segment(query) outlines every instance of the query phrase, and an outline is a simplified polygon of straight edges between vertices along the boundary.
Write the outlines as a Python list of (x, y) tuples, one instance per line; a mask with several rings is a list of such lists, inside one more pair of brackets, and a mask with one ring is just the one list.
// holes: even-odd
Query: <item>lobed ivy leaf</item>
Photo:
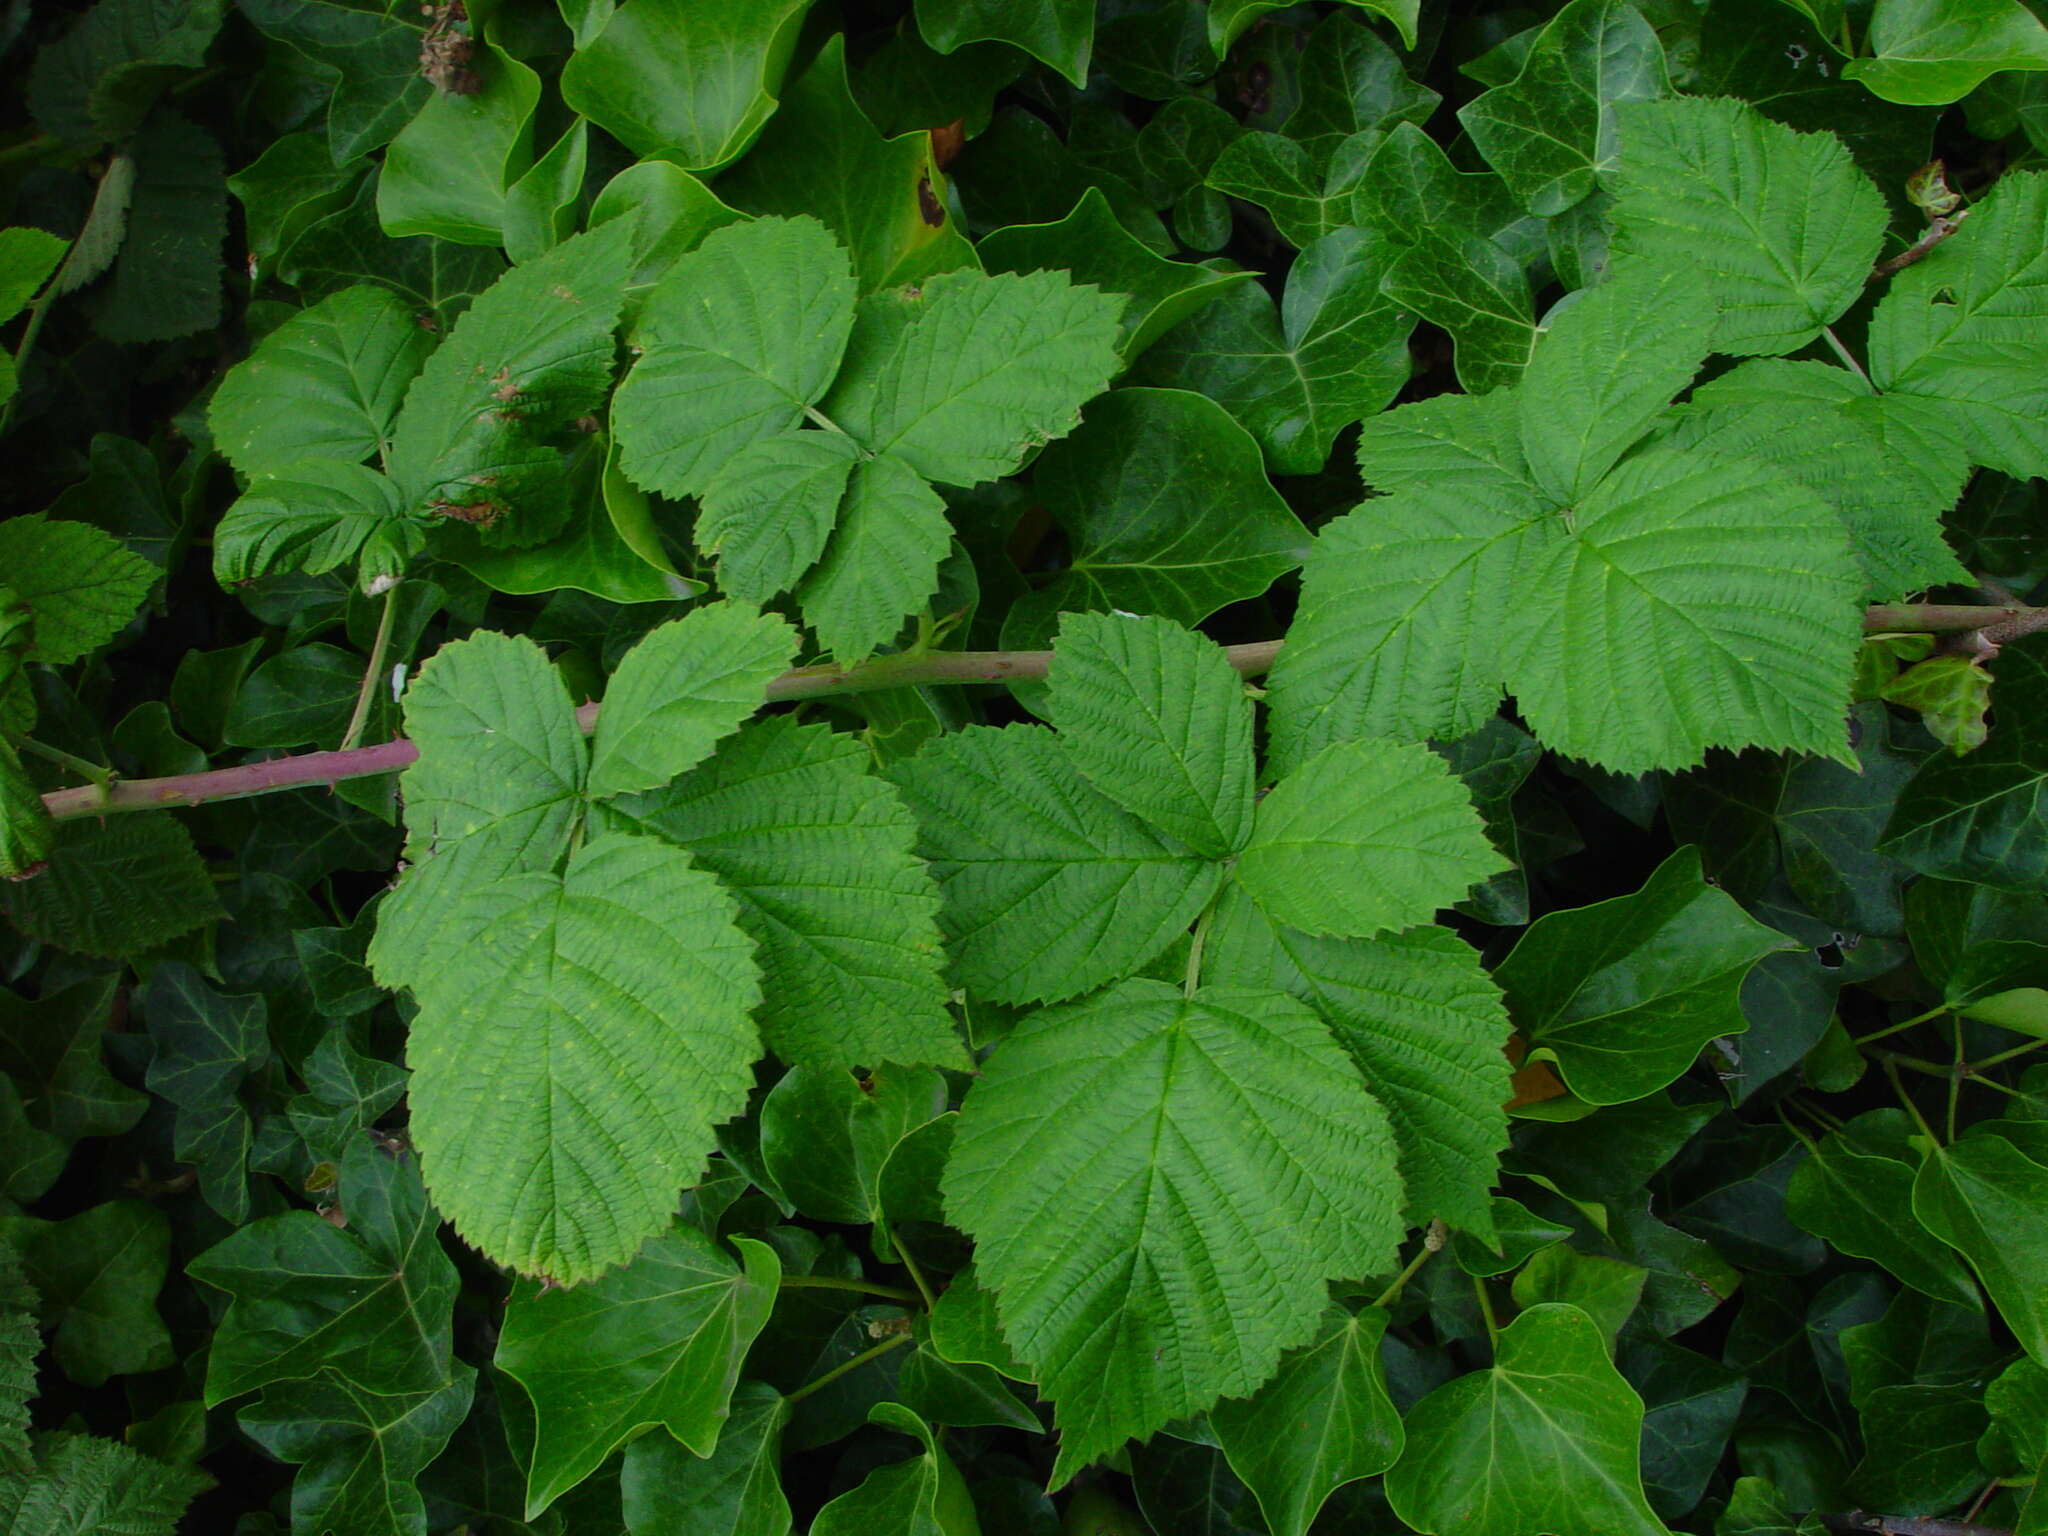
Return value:
[(155, 1050), (145, 1078), (149, 1090), (176, 1105), (175, 1150), (178, 1158), (198, 1165), (200, 1189), (209, 1204), (232, 1224), (247, 1221), (250, 1211), (247, 1159), (252, 1139), (252, 1123), (236, 1092), (249, 1074), (263, 1066), (270, 1056), (266, 1001), (261, 993), (227, 994), (217, 990), (187, 964), (172, 961), (152, 974), (146, 1012), (149, 1031)]
[(1394, 302), (1450, 333), (1454, 343), (1454, 361), (1459, 383), (1470, 394), (1483, 394), (1518, 380), (1538, 337), (1529, 285), (1520, 263), (1490, 237), (1453, 227), (1445, 232), (1429, 227), (1415, 230), (1382, 278), (1382, 290)]
[(644, 1435), (627, 1444), (619, 1477), (625, 1527), (636, 1536), (661, 1529), (664, 1524), (689, 1520), (689, 1529), (711, 1536), (781, 1536), (790, 1529), (790, 1513), (780, 1478), (780, 1440), (790, 1412), (786, 1398), (761, 1381), (743, 1380), (734, 1389), (730, 1412), (708, 1457), (700, 1457), (668, 1435)]
[(58, 1222), (21, 1217), (8, 1236), (20, 1251), (24, 1276), (39, 1300), (41, 1326), (50, 1333), (50, 1354), (65, 1376), (84, 1387), (99, 1387), (115, 1376), (166, 1370), (174, 1361), (171, 1336), (157, 1305), (169, 1265), (172, 1229), (161, 1211), (137, 1199), (115, 1199), (96, 1204)]
[(1377, 137), (1373, 131), (1355, 134), (1329, 146), (1326, 159), (1293, 138), (1270, 132), (1253, 132), (1236, 137), (1220, 152), (1207, 173), (1205, 184), (1214, 190), (1252, 203), (1266, 211), (1283, 240), (1301, 249), (1351, 223), (1352, 196), (1360, 184)]
[(1969, 1262), (2005, 1322), (2037, 1365), (2048, 1361), (2048, 1286), (2042, 1261), (2048, 1258), (2048, 1170), (2007, 1139), (1980, 1134), (1927, 1152), (1914, 1178), (1911, 1210), (1920, 1223)]
[(60, 37), (39, 48), (27, 84), (27, 104), (43, 132), (86, 144), (121, 138), (132, 132), (165, 89), (201, 65), (227, 11), (225, 0), (100, 0)]
[[(947, 1212), (977, 1240), (977, 1274), (996, 1290), (1004, 1334), (1053, 1399), (1062, 1436), (1055, 1485), (1132, 1437), (1264, 1383), (1287, 1348), (1310, 1342), (1324, 1309), (1327, 1279), (1385, 1268), (1399, 1236), (1393, 1145), (1383, 1114), (1321, 1022), (1295, 999), (1270, 991), (1209, 988), (1184, 997), (1177, 986), (1126, 980), (1098, 997), (1035, 1014), (1007, 1038), (966, 1100), (944, 1179)], [(1024, 1155), (1049, 1174), (1043, 1180), (1017, 1181), (1013, 1169)]]
[(541, 77), (529, 65), (481, 37), (474, 46), (476, 89), (469, 92), (433, 91), (386, 148), (376, 192), (379, 223), (389, 236), (427, 236), (458, 243), (494, 247), (507, 242), (508, 192), (533, 167), (534, 117), (542, 95)]
[(1008, 43), (1051, 66), (1078, 88), (1086, 84), (1095, 31), (1095, 8), (1090, 0), (917, 0), (915, 11), (918, 28), (925, 41), (939, 54), (951, 55), (970, 43), (989, 41)]
[(395, 11), (361, 9), (342, 0), (238, 0), (238, 8), (264, 33), (284, 43), (319, 67), (328, 91), (325, 119), (329, 151), (335, 165), (344, 165), (389, 142), (414, 117), (433, 89), (420, 73), (421, 30)]

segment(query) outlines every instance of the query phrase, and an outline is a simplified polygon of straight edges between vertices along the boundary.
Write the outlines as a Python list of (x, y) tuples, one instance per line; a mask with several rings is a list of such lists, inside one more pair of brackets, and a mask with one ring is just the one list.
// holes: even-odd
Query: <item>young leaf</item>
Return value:
[(872, 299), (848, 346), (845, 368), (823, 404), (827, 414), (873, 453), (897, 456), (927, 480), (968, 487), (1013, 471), (1030, 449), (1073, 430), (1083, 403), (1102, 391), (1120, 367), (1115, 342), (1124, 298), (1072, 283), (1060, 272), (983, 276), (960, 271), (930, 279), (914, 298)]
[[(1005, 1334), (1053, 1398), (1062, 1438), (1055, 1485), (1122, 1443), (1264, 1382), (1286, 1348), (1310, 1341), (1324, 1308), (1328, 1278), (1373, 1273), (1390, 1263), (1399, 1231), (1393, 1145), (1382, 1113), (1320, 1021), (1295, 999), (1269, 991), (1206, 989), (1190, 997), (1160, 982), (1127, 981), (1099, 997), (1034, 1015), (1005, 1041), (966, 1100), (944, 1182), (948, 1214), (977, 1240), (977, 1273), (996, 1290)], [(1021, 1156), (1046, 1173), (1029, 1182), (1013, 1177)]]
[(821, 645), (843, 664), (855, 664), (897, 635), (905, 618), (931, 595), (952, 534), (943, 500), (910, 464), (892, 452), (865, 459), (855, 466), (823, 557), (798, 588), (796, 599)]
[(1182, 933), (1216, 892), (1222, 869), (1134, 819), (1080, 777), (1054, 733), (1029, 726), (996, 730), (977, 726), (941, 737), (894, 772), (921, 825), (920, 854), (931, 862), (945, 902), (941, 919), (961, 982), (992, 1001), (1022, 1003), (1071, 997), (1138, 970)]
[(746, 1351), (768, 1320), (781, 1270), (773, 1249), (748, 1239), (738, 1240), (743, 1266), (697, 1229), (680, 1223), (649, 1242), (629, 1264), (586, 1286), (545, 1290), (521, 1281), (507, 1308), (495, 1364), (522, 1385), (535, 1413), (535, 1438), (527, 1470), (526, 1515), (531, 1519), (594, 1472), (617, 1447), (651, 1428), (664, 1429), (699, 1457), (713, 1453)]
[(360, 461), (389, 451), (391, 426), (409, 385), (433, 349), (433, 337), (418, 324), (412, 309), (387, 288), (360, 286), (344, 289), (292, 317), (262, 340), (250, 357), (229, 371), (213, 394), (208, 415), (220, 452), (246, 476), (275, 474), (303, 460)]
[(1496, 1183), (1499, 1156), (1506, 1143), (1510, 1070), (1504, 1051), (1511, 1029), (1501, 995), (1470, 947), (1444, 928), (1424, 926), (1366, 941), (1318, 938), (1272, 924), (1238, 886), (1221, 897), (1206, 942), (1203, 973), (1219, 984), (1283, 989), (1314, 1008), (1352, 1057), (1373, 1096), (1384, 1106), (1394, 1135), (1410, 1221), (1419, 1224), (1436, 1215), (1463, 1231), (1483, 1235), (1493, 1230), (1488, 1191)]
[(854, 319), (854, 281), (846, 253), (824, 226), (809, 218), (760, 220), (715, 230), (693, 251), (678, 259), (644, 302), (636, 336), (642, 355), (614, 397), (613, 418), (629, 476), (651, 489), (673, 496), (703, 494), (733, 455), (754, 441), (790, 431), (823, 394), (838, 369)]
[(1681, 1075), (1710, 1038), (1740, 1033), (1748, 1027), (1737, 1001), (1743, 978), (1762, 956), (1794, 946), (1784, 935), (1753, 920), (1727, 895), (1703, 882), (1697, 848), (1686, 847), (1669, 857), (1637, 894), (1549, 914), (1532, 926), (1495, 972), (1513, 1017), (1534, 1048), (1551, 1052), (1566, 1083), (1579, 1098), (1597, 1104), (1623, 1103), (1643, 1097)]
[(1387, 1496), (1398, 1516), (1417, 1532), (1464, 1536), (1516, 1536), (1536, 1529), (1562, 1536), (1669, 1536), (1646, 1503), (1637, 1464), (1643, 1402), (1614, 1369), (1597, 1325), (1574, 1305), (1547, 1303), (1527, 1309), (1497, 1336), (1494, 1365), (1439, 1386), (1412, 1409), (1406, 1419), (1407, 1450), (1386, 1477)]
[(411, 1129), (437, 1203), (462, 1235), (510, 1268), (567, 1282), (589, 1279), (627, 1260), (657, 1231), (712, 1147), (712, 1128), (743, 1107), (760, 1038), (748, 1014), (761, 997), (752, 944), (737, 928), (734, 900), (681, 851), (653, 839), (612, 832), (582, 845), (560, 875), (529, 872), (466, 885), (421, 945), (413, 988), (420, 1007), (409, 1041)]
[(1237, 861), (1236, 879), (1275, 922), (1315, 935), (1362, 938), (1423, 923), (1502, 867), (1463, 785), (1440, 759), (1420, 744), (1350, 742), (1327, 747), (1282, 779), (1258, 805), (1254, 830)]
[(734, 603), (716, 603), (649, 632), (620, 663), (609, 684), (593, 742), (586, 792), (597, 799), (665, 784), (709, 757), (715, 746), (762, 706), (767, 682), (789, 667), (799, 639), (787, 620)]
[(860, 1485), (826, 1504), (812, 1523), (810, 1536), (864, 1536), (877, 1531), (929, 1532), (933, 1536), (965, 1536), (979, 1529), (969, 1487), (933, 1432), (916, 1414), (899, 1403), (878, 1403), (870, 1412), (870, 1420), (915, 1437), (925, 1447), (920, 1455), (871, 1471)]
[(103, 531), (83, 522), (50, 519), (40, 513), (13, 516), (0, 525), (0, 567), (17, 603), (28, 606), (31, 626), (25, 660), (56, 666), (69, 664), (109, 641), (131, 621), (157, 579), (156, 568)]
[(755, 942), (764, 974), (764, 1001), (756, 1014), (769, 1049), (791, 1066), (850, 1067), (881, 1063), (966, 1065), (946, 1007), (936, 889), (912, 851), (917, 824), (893, 787), (867, 771), (867, 753), (856, 737), (776, 716), (747, 726), (702, 767), (663, 790), (614, 802), (609, 811), (685, 846), (739, 901), (739, 925)]
[(1276, 1375), (1248, 1399), (1223, 1401), (1210, 1411), (1209, 1422), (1232, 1468), (1253, 1489), (1272, 1536), (1305, 1536), (1325, 1500), (1341, 1485), (1385, 1470), (1399, 1458), (1404, 1440), (1400, 1419), (1388, 1395), (1380, 1350), (1388, 1314), (1372, 1307), (1355, 1314), (1332, 1308), (1316, 1341), (1283, 1357)]
[(1135, 817), (1170, 834), (1202, 855), (1221, 859), (1239, 850), (1251, 830), (1253, 791), (1252, 713), (1240, 679), (1215, 644), (1162, 618), (1069, 614), (1063, 616), (1049, 674), (1050, 716), (1076, 767), (1093, 786)]
[(1889, 220), (1883, 197), (1833, 135), (1796, 133), (1738, 100), (1687, 98), (1628, 105), (1620, 110), (1621, 155), (1608, 181), (1616, 196), (1614, 246), (1617, 276), (1639, 267), (1670, 273), (1720, 312), (1713, 336), (1714, 351), (1739, 355), (1791, 353), (1806, 344), (1861, 296)]
[(718, 585), (726, 595), (746, 602), (765, 603), (791, 587), (816, 564), (833, 529), (850, 476), (862, 453), (858, 444), (842, 433), (788, 430), (750, 442), (726, 459), (705, 487), (692, 534), (700, 552), (717, 561)]

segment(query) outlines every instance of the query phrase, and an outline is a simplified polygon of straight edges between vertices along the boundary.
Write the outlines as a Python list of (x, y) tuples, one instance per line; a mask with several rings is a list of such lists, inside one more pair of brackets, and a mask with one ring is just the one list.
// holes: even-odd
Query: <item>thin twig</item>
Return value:
[(1967, 215), (1965, 210), (1952, 216), (1931, 214), (1928, 228), (1913, 244), (1897, 255), (1877, 264), (1866, 278), (1866, 283), (1876, 283), (1924, 259), (1936, 247), (1954, 233)]
[(1858, 1511), (1846, 1514), (1813, 1513), (1812, 1517), (1828, 1531), (1843, 1536), (2013, 1536), (2011, 1529), (1937, 1517), (1872, 1515)]
[(1864, 367), (1845, 346), (1830, 326), (1823, 326), (1823, 335), (1829, 345), (1846, 367), (1856, 375), (1868, 389), (1875, 393), (1875, 387)]
[(368, 661), (351, 716), (340, 743), (341, 750), (349, 750), (357, 745), (367, 722), (372, 701), (380, 685), (393, 624), (398, 589), (395, 584), (383, 594), (381, 612), (369, 655)]
[(785, 1403), (792, 1404), (811, 1395), (837, 1379), (895, 1348), (914, 1342), (914, 1335), (906, 1331), (895, 1335), (857, 1354), (840, 1365), (798, 1388), (786, 1396)]

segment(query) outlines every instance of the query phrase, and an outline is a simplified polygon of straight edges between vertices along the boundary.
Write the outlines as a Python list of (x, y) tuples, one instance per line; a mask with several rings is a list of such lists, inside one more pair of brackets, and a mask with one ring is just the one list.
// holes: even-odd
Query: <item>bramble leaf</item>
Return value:
[(158, 577), (155, 567), (101, 530), (83, 522), (54, 519), (37, 513), (13, 516), (0, 525), (0, 566), (17, 603), (26, 605), (31, 626), (24, 660), (62, 666), (108, 642), (132, 620)]
[(820, 644), (843, 664), (855, 664), (896, 636), (905, 618), (931, 596), (952, 535), (943, 500), (912, 466), (892, 451), (868, 458), (855, 465), (839, 508), (838, 522), (818, 563), (802, 581), (795, 595)]
[(406, 516), (398, 488), (390, 479), (357, 463), (313, 456), (257, 477), (223, 517), (214, 534), (214, 576), (225, 586), (295, 571), (315, 575), (361, 562), (364, 578), (398, 574), (424, 544), (425, 527)]

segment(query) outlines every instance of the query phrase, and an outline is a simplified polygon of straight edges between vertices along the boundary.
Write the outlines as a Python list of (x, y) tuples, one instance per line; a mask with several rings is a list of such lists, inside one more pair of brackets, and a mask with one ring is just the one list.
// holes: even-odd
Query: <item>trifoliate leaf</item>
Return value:
[(894, 455), (929, 480), (966, 487), (1012, 472), (1030, 449), (1074, 430), (1082, 404), (1103, 390), (1120, 367), (1115, 341), (1124, 298), (1072, 283), (1060, 272), (993, 275), (954, 271), (931, 279), (912, 297), (882, 296), (868, 300), (847, 349), (846, 366), (824, 403), (824, 412), (875, 454)]
[(421, 1473), (441, 1454), (470, 1411), (474, 1391), (475, 1369), (458, 1361), (445, 1385), (376, 1393), (332, 1371), (269, 1385), (257, 1402), (240, 1410), (236, 1421), (256, 1443), (281, 1461), (301, 1464), (292, 1485), (291, 1514), (295, 1528), (379, 1536), (411, 1536), (426, 1525), (426, 1508), (418, 1484)]
[(1871, 15), (1866, 41), (1870, 57), (1853, 59), (1842, 67), (1845, 78), (1857, 80), (1881, 100), (1912, 105), (1942, 105), (1962, 99), (1988, 77), (2003, 71), (2048, 71), (2048, 28), (2019, 0), (1879, 0)]
[(158, 576), (155, 566), (91, 524), (31, 514), (13, 516), (0, 525), (0, 568), (17, 601), (28, 605), (31, 626), (25, 660), (59, 666), (75, 661), (114, 637), (132, 620)]
[(1692, 380), (1706, 356), (1716, 316), (1693, 271), (1675, 265), (1617, 278), (1575, 295), (1549, 317), (1517, 392), (1522, 450), (1535, 485), (1558, 505), (1571, 506), (1584, 498)]
[(496, 542), (519, 546), (538, 543), (559, 529), (567, 504), (558, 509), (548, 499), (561, 483), (560, 456), (546, 439), (600, 404), (611, 379), (616, 324), (630, 267), (631, 221), (614, 221), (557, 246), (494, 283), (462, 315), (408, 390), (393, 431), (388, 467), (410, 510), (441, 511), (473, 524), (492, 525), (511, 513), (513, 522), (491, 535)]
[(1452, 335), (1457, 378), (1467, 393), (1482, 394), (1517, 381), (1538, 338), (1529, 284), (1521, 263), (1490, 238), (1454, 228), (1444, 231), (1427, 228), (1415, 231), (1381, 282), (1386, 296)]
[(1686, 1071), (1708, 1039), (1741, 1033), (1748, 1027), (1737, 998), (1744, 978), (1758, 959), (1796, 945), (1782, 934), (1751, 919), (1731, 897), (1703, 881), (1698, 850), (1689, 846), (1670, 856), (1636, 894), (1549, 914), (1531, 926), (1493, 975), (1506, 992), (1510, 1012), (1532, 1047), (1552, 1054), (1566, 1083), (1580, 1099), (1597, 1104), (1626, 1103), (1654, 1092)]
[(535, 1414), (535, 1438), (527, 1465), (526, 1513), (530, 1519), (590, 1475), (617, 1447), (648, 1429), (662, 1429), (700, 1456), (712, 1454), (748, 1347), (769, 1319), (781, 1270), (773, 1249), (748, 1239), (738, 1240), (744, 1268), (713, 1240), (686, 1223), (673, 1226), (646, 1245), (628, 1265), (584, 1286), (543, 1290), (532, 1282), (519, 1282), (507, 1307), (495, 1363), (524, 1387)]
[(171, 1467), (113, 1439), (61, 1431), (44, 1442), (35, 1476), (0, 1478), (0, 1520), (20, 1536), (174, 1536), (191, 1501), (215, 1483), (210, 1475), (194, 1467)]
[(1423, 926), (1369, 940), (1323, 939), (1274, 925), (1239, 888), (1227, 891), (1219, 903), (1206, 941), (1204, 973), (1220, 985), (1282, 988), (1315, 1009), (1356, 1062), (1368, 1089), (1386, 1110), (1394, 1135), (1411, 1224), (1439, 1216), (1460, 1230), (1485, 1234), (1493, 1222), (1487, 1193), (1496, 1181), (1499, 1155), (1506, 1144), (1510, 1070), (1504, 1050), (1511, 1029), (1499, 990), (1488, 977), (1471, 947), (1443, 928)]
[(292, 463), (255, 479), (223, 517), (214, 535), (214, 576), (224, 587), (293, 571), (317, 575), (357, 562), (402, 568), (406, 554), (416, 553), (424, 540), (424, 526), (405, 517), (398, 487), (390, 479), (357, 463), (318, 457)]
[(966, 1061), (947, 1012), (936, 888), (913, 854), (917, 825), (895, 788), (868, 772), (868, 753), (857, 737), (784, 717), (761, 719), (724, 744), (710, 762), (663, 790), (614, 802), (611, 813), (681, 844), (738, 899), (740, 927), (755, 941), (764, 976), (764, 1000), (756, 1015), (769, 1049), (792, 1066), (843, 1067), (934, 1062), (963, 1068)]
[(1535, 37), (1514, 80), (1492, 88), (1459, 110), (1458, 118), (1486, 159), (1530, 212), (1546, 217), (1567, 211), (1594, 190), (1597, 176), (1614, 165), (1618, 153), (1616, 109), (1624, 103), (1656, 99), (1670, 93), (1665, 54), (1654, 30), (1626, 0), (1573, 0)]
[(743, 601), (763, 603), (791, 587), (818, 561), (837, 519), (848, 479), (861, 455), (859, 445), (842, 433), (789, 430), (751, 441), (718, 466), (704, 491), (693, 533), (699, 551), (716, 560), (719, 590)]
[(1638, 1464), (1643, 1402), (1614, 1368), (1597, 1324), (1576, 1306), (1548, 1302), (1526, 1310), (1498, 1335), (1492, 1367), (1459, 1377), (1429, 1394), (1406, 1416), (1407, 1449), (1386, 1477), (1387, 1497), (1401, 1520), (1415, 1531), (1446, 1536), (1511, 1536), (1539, 1530), (1562, 1536), (1669, 1536), (1645, 1501)]
[(2048, 174), (2017, 172), (2004, 177), (1985, 199), (1971, 208), (1961, 227), (1920, 261), (1894, 276), (1869, 325), (1869, 365), (1872, 382), (1894, 405), (1923, 413), (1930, 436), (1953, 436), (1975, 462), (2023, 478), (2048, 472), (2048, 380), (2035, 362), (2048, 340)]
[(1274, 474), (1309, 474), (1321, 471), (1336, 435), (1351, 422), (1375, 414), (1389, 404), (1411, 373), (1407, 341), (1415, 320), (1382, 290), (1382, 279), (1399, 251), (1389, 241), (1368, 230), (1346, 227), (1308, 245), (1291, 266), (1280, 305), (1256, 285), (1230, 291), (1164, 336), (1145, 357), (1140, 373), (1147, 382), (1193, 389), (1221, 404), (1258, 439)]
[(133, 815), (98, 821), (80, 819), (59, 823), (52, 840), (47, 868), (30, 880), (0, 883), (0, 915), (28, 936), (77, 953), (119, 959), (131, 957), (189, 932), (221, 915), (219, 897), (205, 864), (182, 825), (166, 815)]
[(1075, 766), (1094, 787), (1131, 814), (1208, 857), (1221, 858), (1237, 851), (1251, 831), (1253, 794), (1252, 712), (1241, 679), (1215, 644), (1166, 620), (1118, 615), (1063, 614), (1049, 673), (1051, 718)]
[(409, 1037), (411, 1128), (435, 1202), (459, 1232), (495, 1260), (522, 1272), (574, 1283), (626, 1262), (665, 1222), (713, 1146), (712, 1129), (743, 1108), (760, 1042), (749, 1013), (761, 997), (752, 944), (737, 928), (734, 900), (680, 850), (651, 838), (612, 832), (582, 845), (561, 874), (525, 873), (466, 883), (421, 944), (413, 989), (421, 1009)]
[(439, 1243), (440, 1218), (426, 1199), (413, 1161), (391, 1156), (358, 1137), (343, 1155), (337, 1194), (348, 1225), (341, 1229), (310, 1210), (293, 1210), (243, 1226), (187, 1264), (188, 1274), (233, 1296), (208, 1352), (205, 1398), (209, 1407), (272, 1383), (325, 1373), (377, 1394), (429, 1390), (452, 1379), (451, 1311), (458, 1287), (456, 1270)]
[(401, 776), (412, 866), (380, 907), (369, 958), (382, 986), (409, 986), (420, 972), (423, 949), (435, 944), (434, 930), (464, 893), (506, 875), (550, 871), (567, 848), (582, 802), (587, 757), (562, 678), (533, 642), (485, 631), (442, 648), (421, 669), (405, 695), (405, 733), (419, 747), (420, 759)]
[(433, 337), (418, 324), (412, 309), (388, 288), (361, 286), (345, 289), (292, 317), (263, 339), (249, 358), (228, 372), (213, 396), (207, 412), (220, 452), (245, 475), (272, 474), (305, 459), (357, 462), (390, 450), (390, 429), (407, 389), (433, 349)]
[(1253, 833), (1237, 859), (1235, 878), (1275, 922), (1314, 935), (1362, 938), (1423, 923), (1505, 865), (1488, 840), (1465, 787), (1441, 759), (1420, 744), (1347, 742), (1332, 744), (1283, 778), (1258, 805)]
[(976, 726), (941, 737), (894, 771), (920, 823), (920, 854), (931, 862), (944, 899), (941, 920), (961, 982), (991, 1001), (1020, 1003), (1072, 997), (1139, 969), (1182, 933), (1215, 893), (1222, 869), (1135, 819), (1082, 779), (1055, 734), (1037, 727), (1017, 726), (999, 730)]
[(1355, 1315), (1333, 1307), (1314, 1342), (1283, 1357), (1276, 1375), (1248, 1399), (1221, 1401), (1209, 1415), (1210, 1424), (1233, 1470), (1253, 1489), (1273, 1536), (1305, 1536), (1323, 1503), (1337, 1487), (1384, 1470), (1399, 1457), (1403, 1442), (1400, 1419), (1388, 1394), (1379, 1346), (1389, 1318), (1385, 1312), (1371, 1307)]
[(1795, 132), (1735, 98), (1687, 98), (1627, 105), (1620, 110), (1621, 154), (1607, 181), (1618, 197), (1612, 215), (1617, 276), (1639, 267), (1665, 271), (1721, 312), (1713, 334), (1713, 350), (1738, 355), (1789, 353), (1805, 345), (1861, 295), (1890, 219), (1882, 196), (1833, 134)]
[(824, 648), (843, 664), (855, 664), (895, 636), (906, 618), (932, 594), (952, 535), (942, 498), (909, 463), (892, 452), (863, 460), (854, 468), (838, 512), (838, 522), (816, 567), (802, 580), (796, 595), (806, 621)]
[[(1383, 1114), (1321, 1022), (1295, 999), (1268, 990), (1206, 989), (1186, 998), (1176, 986), (1128, 980), (1100, 997), (1035, 1014), (1003, 1042), (965, 1102), (943, 1184), (949, 1217), (975, 1238), (977, 1274), (996, 1291), (1005, 1335), (1052, 1398), (1062, 1438), (1055, 1485), (1132, 1438), (1264, 1383), (1284, 1350), (1311, 1340), (1324, 1310), (1328, 1278), (1372, 1273), (1389, 1265), (1400, 1231), (1393, 1145)], [(1021, 1156), (1046, 1173), (1032, 1182), (1014, 1177)]]
[(716, 745), (762, 706), (767, 682), (787, 669), (797, 650), (798, 635), (785, 619), (739, 604), (724, 602), (704, 607), (649, 632), (622, 660), (610, 681), (593, 740), (587, 794), (602, 797), (663, 785), (707, 758)]
[(846, 252), (827, 229), (812, 218), (758, 220), (715, 230), (693, 251), (679, 258), (645, 300), (635, 337), (642, 354), (614, 397), (613, 423), (623, 449), (625, 471), (637, 482), (669, 496), (702, 494), (733, 455), (753, 441), (792, 430), (824, 393), (838, 369), (854, 319), (855, 284)]

